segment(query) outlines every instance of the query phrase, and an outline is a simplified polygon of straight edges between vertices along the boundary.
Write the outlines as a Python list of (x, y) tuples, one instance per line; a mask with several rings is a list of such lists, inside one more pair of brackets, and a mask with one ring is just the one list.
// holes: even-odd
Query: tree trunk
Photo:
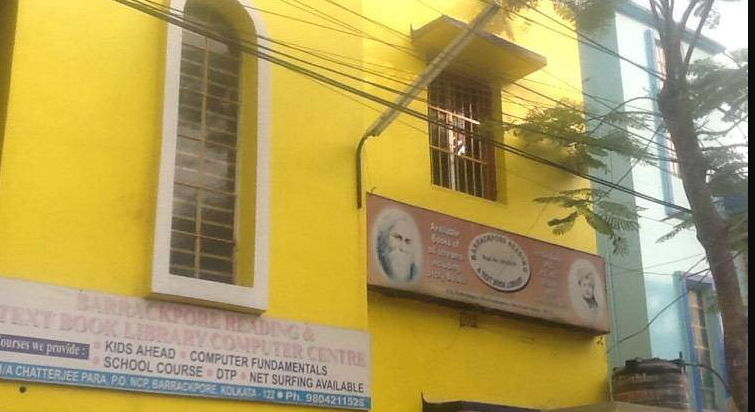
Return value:
[(660, 110), (677, 152), (682, 180), (692, 211), (698, 238), (705, 250), (714, 280), (723, 323), (726, 361), (729, 375), (729, 385), (733, 399), (740, 411), (748, 411), (748, 315), (744, 306), (729, 239), (729, 229), (715, 205), (712, 193), (707, 183), (708, 166), (703, 154), (694, 120), (692, 101), (681, 52), (681, 41), (680, 37), (667, 39), (664, 49), (666, 56), (667, 73), (663, 88), (658, 97)]

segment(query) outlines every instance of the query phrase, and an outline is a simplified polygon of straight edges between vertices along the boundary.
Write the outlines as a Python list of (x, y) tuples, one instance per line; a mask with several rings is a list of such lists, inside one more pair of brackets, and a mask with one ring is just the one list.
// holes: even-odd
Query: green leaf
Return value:
[(579, 212), (574, 212), (565, 218), (561, 219), (554, 219), (548, 222), (548, 225), (553, 228), (553, 233), (557, 235), (561, 235), (565, 234), (572, 229), (575, 224), (577, 219), (579, 216)]
[(602, 189), (582, 188), (562, 191), (552, 196), (534, 199), (537, 203), (556, 204), (572, 212), (564, 218), (551, 219), (548, 223), (555, 235), (564, 235), (573, 228), (579, 218), (584, 218), (586, 222), (598, 232), (608, 236), (613, 243), (615, 253), (626, 253), (628, 244), (626, 238), (620, 233), (639, 230), (638, 212), (643, 209), (635, 206), (631, 207), (619, 202), (606, 200), (609, 192)]

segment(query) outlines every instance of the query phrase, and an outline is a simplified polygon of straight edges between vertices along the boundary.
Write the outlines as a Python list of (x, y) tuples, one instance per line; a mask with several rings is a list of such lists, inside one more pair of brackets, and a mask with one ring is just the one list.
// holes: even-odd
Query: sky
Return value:
[(722, 16), (722, 22), (720, 26), (713, 31), (709, 31), (707, 35), (723, 44), (730, 50), (735, 50), (739, 48), (748, 47), (748, 31), (749, 27), (748, 10), (748, 0), (742, 0), (740, 1), (731, 3), (719, 1), (718, 6)]
[[(714, 30), (705, 29), (704, 34), (726, 46), (729, 51), (734, 50), (748, 46), (748, 28), (749, 24), (748, 13), (748, 0), (733, 1), (732, 2), (720, 0), (716, 2), (716, 8), (721, 14), (721, 24)], [(649, 8), (648, 0), (634, 0), (634, 2), (646, 8)], [(684, 10), (683, 6), (688, 2), (683, 0), (677, 2), (677, 9)]]

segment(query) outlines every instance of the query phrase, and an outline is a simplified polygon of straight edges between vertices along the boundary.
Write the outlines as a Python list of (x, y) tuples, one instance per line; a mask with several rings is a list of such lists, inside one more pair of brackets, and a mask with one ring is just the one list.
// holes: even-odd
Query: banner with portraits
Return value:
[(609, 329), (606, 289), (605, 261), (599, 256), (540, 241), (398, 202), (375, 195), (367, 195), (368, 230), (368, 282), (372, 289), (389, 290), (436, 300), (466, 304), (471, 306), (569, 325), (598, 334), (608, 333)]

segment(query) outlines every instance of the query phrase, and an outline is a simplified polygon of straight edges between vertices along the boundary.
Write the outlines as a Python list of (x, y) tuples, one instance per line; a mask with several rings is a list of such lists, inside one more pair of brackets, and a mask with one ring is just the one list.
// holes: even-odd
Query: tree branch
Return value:
[(660, 28), (664, 27), (664, 21), (661, 17), (660, 12), (659, 14), (659, 9), (662, 9), (662, 5), (655, 0), (648, 0), (651, 7), (651, 10), (655, 19), (661, 41), (665, 44), (666, 32)]
[[(682, 69), (682, 73), (686, 76), (693, 56), (694, 51), (699, 40), (706, 22), (709, 17), (713, 7), (715, 0), (709, 0), (706, 6), (696, 29), (694, 37), (690, 43), (687, 52)], [(681, 26), (680, 25), (680, 30), (684, 30), (686, 26), (686, 22), (683, 22)]]
[(731, 148), (749, 148), (749, 144), (745, 143), (735, 143), (737, 144), (732, 144), (720, 146), (704, 147), (702, 148), (703, 152), (709, 152), (711, 151), (724, 149)]
[[(734, 124), (730, 127), (724, 130), (718, 131), (707, 131), (703, 130), (699, 131), (699, 135), (716, 136), (723, 136), (727, 135), (735, 129), (741, 124), (749, 119), (749, 115), (748, 115), (736, 120)], [(746, 144), (745, 147), (749, 147)]]
[[(625, 101), (617, 105), (608, 112), (600, 116), (601, 119), (598, 125), (594, 127), (591, 133), (595, 132), (606, 123), (609, 116), (616, 113), (623, 107), (635, 101), (646, 100), (652, 100), (654, 99), (644, 96), (639, 96), (641, 97), (636, 97)], [(656, 116), (658, 115), (651, 112), (645, 112)], [(590, 120), (595, 120), (599, 117), (596, 117)]]
[(694, 12), (694, 11), (701, 0), (692, 0), (689, 4), (687, 9), (684, 12), (682, 17), (680, 21), (680, 24), (682, 28), (686, 28), (687, 22), (688, 24), (689, 19)]

